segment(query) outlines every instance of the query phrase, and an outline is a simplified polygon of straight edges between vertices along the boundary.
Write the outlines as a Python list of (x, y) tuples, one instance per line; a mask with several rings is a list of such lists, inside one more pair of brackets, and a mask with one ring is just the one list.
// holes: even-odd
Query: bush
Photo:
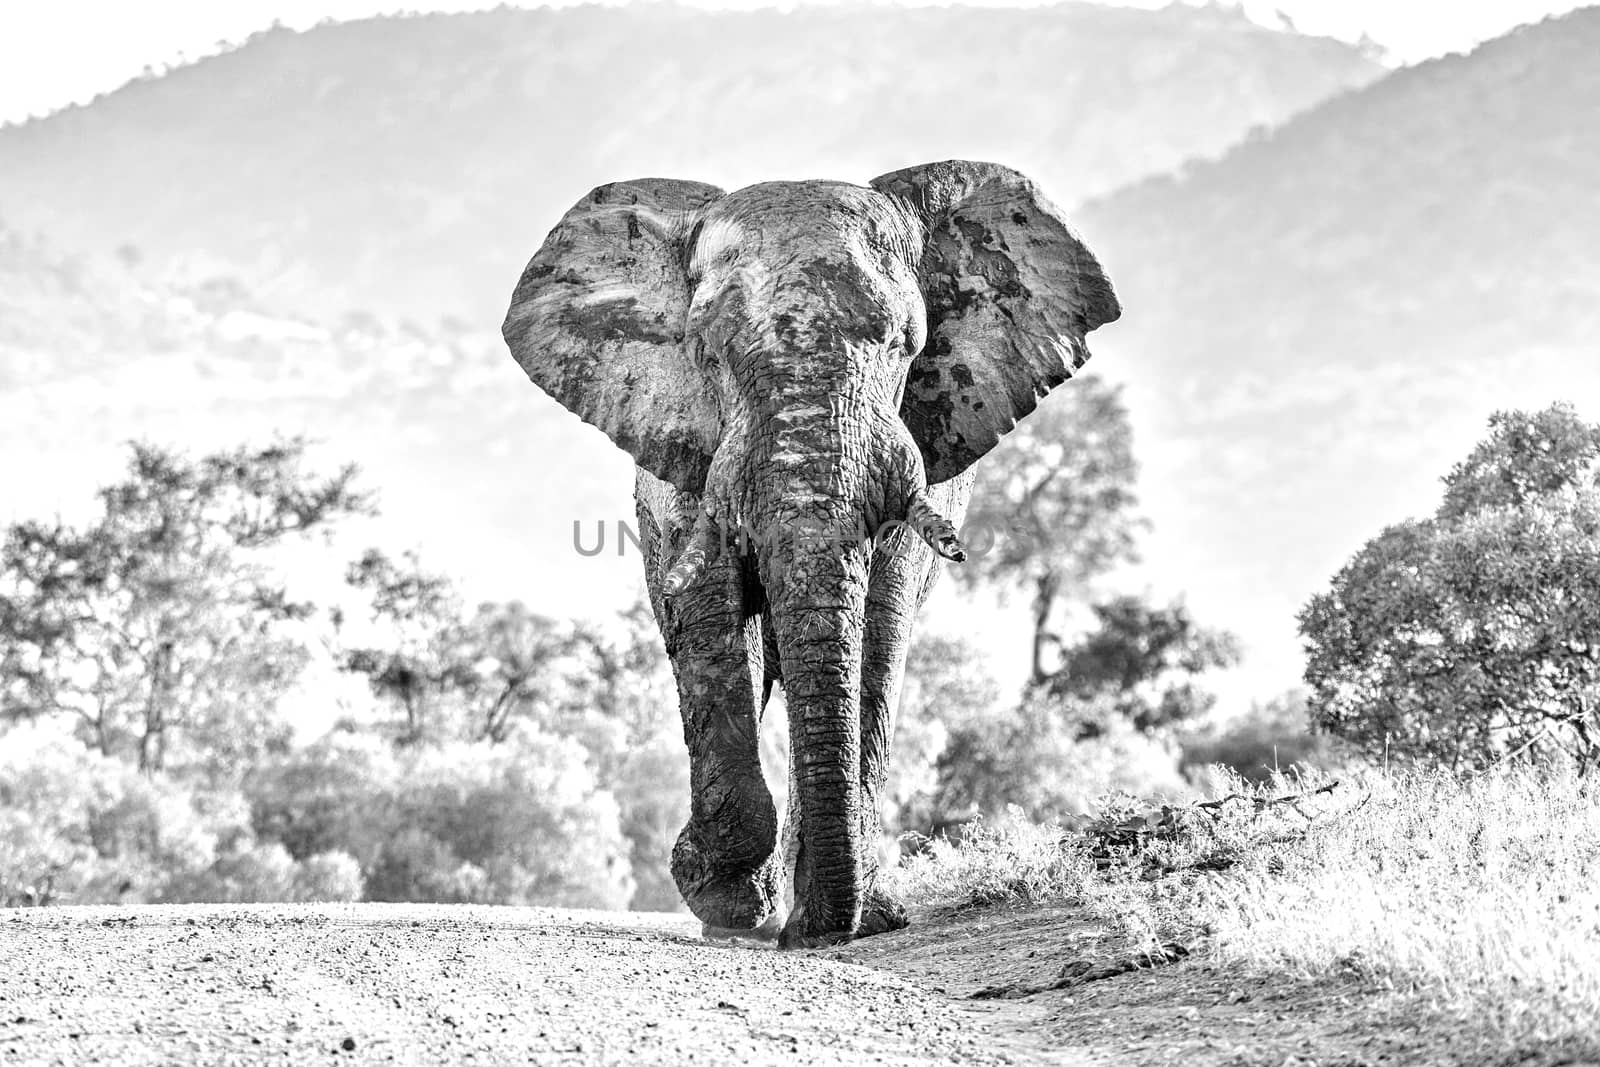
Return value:
[(0, 897), (8, 903), (85, 903), (162, 901), (169, 898), (171, 888), (204, 870), (214, 857), (218, 834), (204, 823), (185, 792), (159, 775), (146, 778), (125, 764), (84, 749), (63, 722), (22, 725), (8, 732), (0, 767)]
[(1077, 898), (1093, 875), (1093, 864), (1056, 821), (1039, 824), (1029, 821), (1021, 809), (1013, 807), (997, 820), (976, 820), (966, 827), (959, 843), (938, 837), (888, 871), (893, 890), (913, 906), (955, 908), (1001, 904), (1026, 904)]
[[(441, 846), (431, 859), (458, 876), (464, 863), (484, 872), (483, 891), (492, 903), (625, 909), (634, 890), (627, 847), (620, 831), (619, 810), (614, 795), (597, 787), (578, 743), (522, 730), (501, 745), (460, 743), (420, 752), (404, 773), (405, 791), (393, 800), (400, 827), (426, 834)], [(375, 876), (368, 887), (373, 899), (420, 899), (406, 894), (403, 881), (386, 885)]]
[(331, 899), (353, 899), (349, 863), (325, 858), (312, 869), (300, 863), (278, 842), (259, 843), (250, 829), (244, 797), (222, 789), (198, 793), (160, 773), (142, 774), (129, 765), (83, 748), (64, 723), (19, 726), (7, 732), (5, 753), (0, 758), (0, 904), (290, 901), (325, 895)]
[(389, 743), (380, 737), (337, 730), (258, 768), (246, 778), (244, 788), (249, 801), (251, 823), (258, 838), (281, 842), (297, 860), (332, 851), (342, 851), (370, 864), (389, 835), (394, 816), (388, 809), (401, 781), (400, 765)]
[(29, 812), (8, 807), (0, 808), (0, 906), (42, 905), (72, 898), (79, 884), (88, 878), (96, 857), (92, 848), (85, 843), (69, 840)]
[(355, 902), (365, 897), (364, 879), (358, 861), (348, 853), (340, 851), (318, 853), (297, 863), (292, 883), (292, 899), (307, 902)]
[(669, 726), (665, 723), (643, 744), (626, 755), (617, 774), (614, 790), (622, 815), (621, 830), (627, 842), (636, 888), (628, 906), (633, 910), (668, 911), (684, 910), (683, 901), (670, 870), (670, 852), (688, 816), (689, 800), (688, 763), (680, 728), (675, 721)]
[(405, 901), (447, 903), (493, 903), (486, 872), (482, 868), (460, 859), (449, 845), (422, 828), (408, 826), (399, 829), (382, 847), (367, 868), (367, 891), (370, 899), (382, 901)]
[(1176, 747), (1165, 737), (1142, 732), (1115, 708), (1100, 703), (1064, 700), (1036, 691), (1012, 712), (972, 722), (953, 730), (938, 763), (938, 788), (930, 821), (934, 831), (980, 814), (994, 818), (1014, 806), (1034, 820), (1090, 810), (1099, 794), (1118, 791), (1177, 796), (1188, 791), (1178, 771)]
[(1332, 737), (1312, 734), (1305, 693), (1297, 690), (1263, 704), (1255, 704), (1246, 715), (1189, 735), (1182, 740), (1181, 772), (1191, 777), (1202, 768), (1217, 764), (1253, 784), (1267, 783), (1276, 772), (1300, 769), (1331, 769), (1342, 761)]
[(597, 785), (582, 747), (574, 741), (547, 736), (519, 723), (503, 743), (464, 742), (394, 751), (381, 739), (341, 733), (330, 735), (262, 770), (248, 780), (253, 825), (260, 838), (279, 841), (301, 863), (336, 850), (358, 862), (369, 900), (459, 902), (615, 908), (627, 907), (634, 892), (629, 840), (623, 836), (618, 799)]
[(882, 805), (885, 831), (925, 830), (938, 819), (943, 806), (939, 791), (941, 757), (950, 749), (952, 735), (968, 728), (980, 729), (982, 725), (1003, 716), (1001, 690), (978, 649), (964, 638), (933, 634), (918, 634), (909, 650), (891, 751), (891, 764)]
[(205, 871), (186, 884), (173, 885), (173, 897), (189, 901), (220, 903), (254, 903), (281, 902), (295, 899), (293, 890), (297, 864), (281, 844), (274, 842), (229, 851), (217, 857)]

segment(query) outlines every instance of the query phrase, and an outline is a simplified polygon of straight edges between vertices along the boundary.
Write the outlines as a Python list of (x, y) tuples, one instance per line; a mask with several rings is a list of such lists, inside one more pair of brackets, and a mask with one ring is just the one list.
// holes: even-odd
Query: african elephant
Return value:
[[(896, 171), (863, 186), (833, 181), (769, 182), (730, 192), (691, 180), (641, 179), (596, 187), (562, 218), (520, 277), (502, 333), (531, 381), (628, 451), (637, 463), (636, 501), (651, 600), (674, 667), (691, 766), (691, 815), (673, 850), (672, 873), (690, 909), (710, 928), (778, 933), (783, 946), (822, 945), (904, 925), (904, 909), (878, 885), (878, 809), (912, 623), (936, 576), (937, 557), (964, 558), (957, 532), (971, 491), (971, 465), (1088, 358), (1084, 335), (1121, 314), (1114, 291), (1098, 262), (1029, 178), (1000, 165), (949, 160)], [(790, 715), (790, 814), (783, 835), (758, 762), (758, 724), (774, 681), (783, 685)]]

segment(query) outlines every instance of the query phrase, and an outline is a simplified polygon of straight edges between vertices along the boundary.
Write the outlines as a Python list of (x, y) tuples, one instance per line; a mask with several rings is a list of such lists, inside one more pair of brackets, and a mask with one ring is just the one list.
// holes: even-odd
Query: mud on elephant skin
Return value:
[[(513, 355), (533, 382), (630, 453), (638, 465), (636, 493), (651, 598), (676, 675), (691, 767), (691, 815), (673, 853), (673, 872), (688, 905), (709, 929), (781, 931), (784, 945), (820, 945), (904, 925), (903, 912), (877, 882), (878, 810), (911, 628), (940, 563), (964, 554), (956, 532), (970, 494), (973, 464), (1089, 357), (1084, 336), (1121, 313), (1109, 279), (1051, 202), (1023, 175), (997, 164), (950, 161), (897, 170), (862, 186), (835, 181), (769, 182), (730, 192), (689, 180), (643, 179), (600, 186), (579, 201), (553, 229), (520, 278), (502, 331)], [(760, 719), (773, 683), (785, 687), (791, 729), (790, 813), (782, 832), (756, 754)]]

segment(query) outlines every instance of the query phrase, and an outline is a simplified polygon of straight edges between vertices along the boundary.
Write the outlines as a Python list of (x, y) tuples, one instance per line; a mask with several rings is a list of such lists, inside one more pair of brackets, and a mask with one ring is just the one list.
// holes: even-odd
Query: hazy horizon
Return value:
[[(0, 7), (0, 123), (23, 122), (116, 90), (147, 70), (156, 73), (219, 53), (276, 24), (302, 31), (325, 21), (351, 21), (378, 15), (478, 11), (500, 6), (476, 0), (447, 0), (416, 7), (387, 0), (247, 0), (218, 6), (194, 0), (172, 0), (132, 6), (105, 0), (66, 0), (57, 4)], [(1517, 27), (1585, 6), (1582, 0), (1475, 0), (1451, 5), (1449, 18), (1441, 18), (1434, 0), (1108, 0), (1066, 0), (1071, 3), (1155, 9), (1178, 3), (1237, 9), (1260, 26), (1374, 45), (1389, 65), (1407, 65), (1468, 49)], [(758, 0), (660, 0), (664, 3), (710, 10), (792, 9), (797, 6), (848, 6), (1022, 8), (1053, 6), (1049, 0), (973, 0), (955, 5), (942, 0), (809, 0), (775, 3)], [(553, 0), (540, 4), (515, 2), (503, 5), (533, 9), (580, 6), (593, 0)], [(599, 6), (627, 6), (630, 0), (601, 0)], [(86, 24), (102, 31), (86, 36)]]

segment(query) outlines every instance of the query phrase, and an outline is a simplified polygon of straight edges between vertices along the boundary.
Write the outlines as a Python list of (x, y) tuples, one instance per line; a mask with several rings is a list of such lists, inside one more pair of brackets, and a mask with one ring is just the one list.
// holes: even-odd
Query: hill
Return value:
[(1086, 206), (1076, 218), (1116, 280), (1126, 313), (1097, 346), (1097, 368), (1128, 381), (1159, 539), (1148, 554), (1209, 613), (1262, 636), (1257, 645), (1290, 674), (1297, 660), (1291, 615), (1361, 543), (1387, 523), (1433, 509), (1440, 477), (1483, 435), (1488, 414), (1501, 407), (1543, 407), (1561, 398), (1600, 418), (1600, 142), (1591, 119), (1600, 109), (1600, 9), (1590, 8), (1509, 34), (1474, 51), (1402, 70), (1362, 91), (1335, 98), (1214, 161), (1146, 181)]
[(125, 250), (163, 276), (192, 281), (230, 274), (285, 311), (330, 317), (355, 308), (432, 325), (495, 329), (519, 271), (560, 213), (594, 184), (652, 173), (735, 185), (771, 178), (832, 177), (858, 180), (930, 158), (997, 158), (1027, 171), (1067, 203), (1226, 149), (1254, 126), (1275, 123), (1341, 90), (1372, 81), (1383, 69), (1347, 44), (1262, 29), (1231, 11), (1180, 6), (1153, 13), (1074, 3), (1031, 9), (817, 7), (727, 14), (660, 5), (383, 18), (253, 36), (243, 48), (129, 85), (90, 104), (0, 131), (0, 218), (76, 252)]

